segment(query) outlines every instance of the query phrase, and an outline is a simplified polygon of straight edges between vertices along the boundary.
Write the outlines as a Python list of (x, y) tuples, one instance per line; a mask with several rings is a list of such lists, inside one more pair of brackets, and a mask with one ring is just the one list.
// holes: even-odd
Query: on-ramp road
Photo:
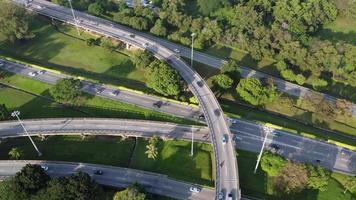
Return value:
[[(190, 140), (193, 132), (195, 141), (210, 143), (209, 130), (205, 127), (181, 125), (170, 123), (139, 120), (115, 119), (89, 118), (65, 118), (63, 119), (52, 119), (22, 120), (30, 135), (108, 135), (140, 137), (149, 137), (156, 135), (164, 139), (183, 139)], [(267, 148), (276, 151), (285, 157), (302, 162), (308, 162), (314, 164), (319, 164), (331, 170), (349, 174), (354, 174), (356, 169), (356, 152), (341, 148), (334, 145), (291, 134), (281, 131), (276, 130), (268, 137), (267, 144)], [(237, 143), (237, 148), (253, 152), (259, 152), (264, 138), (263, 127), (249, 122), (239, 122), (230, 126), (232, 132), (238, 136)], [(5, 121), (0, 123), (0, 138), (15, 137), (21, 137), (25, 135), (21, 126), (17, 121)], [(316, 163), (315, 160), (320, 160), (320, 163)]]
[[(210, 131), (212, 144), (213, 145), (216, 170), (215, 189), (216, 187), (216, 198), (220, 191), (224, 191), (225, 195), (232, 194), (234, 199), (240, 199), (240, 190), (238, 178), (238, 171), (234, 143), (231, 138), (230, 128), (228, 128), (226, 119), (218, 102), (211, 90), (197, 72), (194, 71), (172, 51), (150, 39), (137, 35), (133, 39), (131, 32), (117, 28), (107, 20), (106, 23), (98, 23), (104, 20), (81, 12), (76, 11), (75, 14), (80, 27), (110, 37), (115, 38), (139, 47), (145, 46), (148, 51), (152, 52), (154, 56), (160, 59), (166, 60), (168, 64), (176, 69), (187, 83), (189, 88), (197, 99), (203, 112)], [(72, 24), (76, 24), (72, 17), (70, 9), (62, 7), (47, 1), (41, 0), (35, 0), (25, 7), (41, 14)], [(14, 0), (14, 2), (25, 5), (26, 1), (20, 0)], [(221, 142), (226, 137), (226, 143)]]

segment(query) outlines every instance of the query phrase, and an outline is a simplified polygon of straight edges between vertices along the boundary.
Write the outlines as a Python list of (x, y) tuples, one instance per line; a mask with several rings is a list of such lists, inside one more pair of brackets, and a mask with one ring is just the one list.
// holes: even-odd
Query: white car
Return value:
[(149, 45), (149, 43), (144, 43), (143, 46), (145, 48), (147, 48)]
[(32, 77), (36, 76), (37, 74), (37, 72), (29, 72), (28, 75)]
[(41, 167), (44, 171), (48, 171), (49, 167), (45, 165), (41, 165)]
[(180, 53), (180, 50), (176, 48), (175, 50), (174, 48), (174, 52), (179, 53)]
[(4, 64), (1, 60), (0, 63), (0, 67), (4, 65)]
[(222, 138), (222, 144), (225, 145), (228, 141), (228, 135), (226, 134), (224, 134)]
[(191, 191), (189, 192), (195, 193), (199, 193), (201, 190), (198, 188), (193, 186), (192, 187), (191, 186), (189, 190)]

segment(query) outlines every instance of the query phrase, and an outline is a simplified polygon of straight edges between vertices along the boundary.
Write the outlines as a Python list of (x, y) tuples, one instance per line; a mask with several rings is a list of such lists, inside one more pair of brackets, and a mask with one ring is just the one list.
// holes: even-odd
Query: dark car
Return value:
[(136, 36), (133, 34), (128, 35), (132, 38), (134, 38)]
[(233, 200), (233, 194), (229, 193), (231, 194), (228, 194), (228, 200)]
[(95, 170), (94, 169), (93, 174), (98, 175), (103, 175), (103, 171), (101, 170)]
[(204, 120), (205, 118), (204, 114), (200, 114), (198, 117), (199, 119)]
[(314, 160), (318, 163), (321, 163), (321, 160), (318, 159)]
[(158, 108), (160, 108), (163, 104), (163, 102), (162, 101), (158, 101), (154, 103), (153, 102), (153, 107)]
[(215, 109), (214, 112), (214, 113), (216, 116), (220, 116), (221, 113), (219, 109)]
[(202, 81), (197, 81), (197, 85), (200, 87), (204, 87), (202, 86), (204, 85)]
[(281, 149), (280, 148), (278, 145), (274, 144), (272, 144), (271, 147), (277, 150)]
[(172, 64), (173, 61), (170, 59), (168, 58), (166, 59), (167, 63)]

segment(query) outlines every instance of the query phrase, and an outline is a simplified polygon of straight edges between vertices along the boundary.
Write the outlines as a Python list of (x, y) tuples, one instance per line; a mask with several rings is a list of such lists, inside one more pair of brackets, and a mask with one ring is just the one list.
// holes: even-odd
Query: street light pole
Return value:
[(23, 129), (30, 140), (31, 142), (38, 154), (38, 156), (41, 156), (42, 154), (37, 147), (27, 131), (19, 117), (20, 113), (20, 111), (13, 111), (11, 114), (12, 117), (16, 117), (18, 120)]
[(193, 152), (194, 138), (194, 133), (191, 127), (191, 137), (192, 135), (191, 140), (191, 152), (190, 156), (193, 157)]
[(269, 133), (273, 132), (273, 129), (269, 127), (264, 126), (263, 129), (265, 133), (265, 137), (262, 145), (260, 153), (258, 157), (256, 165), (254, 170), (254, 174), (256, 174), (257, 169), (262, 155), (265, 145), (267, 138)]
[(194, 38), (196, 34), (194, 33), (191, 34), (192, 39), (191, 52), (191, 63), (190, 67), (192, 68), (193, 66), (193, 56), (194, 52), (193, 54), (194, 50)]
[(78, 27), (78, 23), (76, 19), (72, 5), (71, 0), (68, 0), (69, 4), (70, 4), (71, 10), (74, 20), (74, 21), (76, 25), (77, 33), (79, 37), (80, 35), (79, 28)]

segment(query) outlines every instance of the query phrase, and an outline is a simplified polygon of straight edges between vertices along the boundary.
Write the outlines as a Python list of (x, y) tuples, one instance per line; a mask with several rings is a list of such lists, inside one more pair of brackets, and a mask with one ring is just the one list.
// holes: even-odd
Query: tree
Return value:
[(285, 165), (280, 171), (278, 176), (277, 176), (275, 180), (275, 184), (276, 190), (277, 190), (285, 194), (295, 193), (299, 192), (305, 188), (307, 186), (308, 182), (308, 171), (307, 171), (305, 166), (304, 165), (295, 163), (288, 161)]
[(20, 172), (17, 172), (13, 179), (14, 183), (18, 189), (18, 190), (32, 195), (36, 193), (37, 191), (46, 186), (50, 178), (44, 171), (41, 167), (40, 165), (35, 165), (27, 164), (22, 168)]
[(10, 117), (10, 113), (7, 108), (5, 104), (0, 104), (0, 121), (9, 119)]
[(344, 99), (337, 99), (335, 104), (335, 108), (338, 113), (341, 114), (347, 114), (351, 115), (352, 107), (352, 103)]
[(140, 191), (140, 188), (136, 185), (134, 185), (124, 190), (115, 193), (113, 200), (145, 200), (146, 198), (146, 196), (144, 192)]
[(224, 90), (228, 90), (228, 89), (232, 88), (233, 82), (233, 80), (228, 76), (224, 74), (219, 74), (212, 77), (212, 79), (213, 85), (219, 88), (220, 89)]
[(263, 153), (261, 160), (261, 166), (262, 170), (266, 172), (269, 176), (277, 176), (282, 168), (285, 166), (286, 162), (281, 156), (274, 154), (268, 151), (267, 151)]
[(336, 116), (335, 108), (333, 104), (333, 103), (330, 102), (326, 100), (322, 100), (320, 104), (315, 107), (315, 108), (314, 116), (321, 122), (329, 122), (334, 120)]
[(154, 57), (146, 50), (144, 51), (140, 50), (136, 50), (132, 55), (131, 59), (134, 64), (135, 64), (136, 68), (140, 69), (144, 69), (148, 68), (151, 63), (154, 59)]
[(13, 159), (17, 160), (19, 159), (23, 156), (23, 152), (22, 149), (15, 147), (11, 149), (8, 154), (12, 160)]
[(237, 92), (242, 99), (253, 105), (257, 106), (264, 105), (271, 102), (275, 101), (278, 97), (278, 94), (275, 87), (274, 86), (264, 87), (263, 87), (261, 83), (258, 79), (251, 77), (249, 78), (241, 79), (239, 83), (236, 88)]
[(322, 191), (326, 191), (330, 178), (331, 173), (324, 168), (320, 166), (317, 166), (307, 165), (308, 175), (309, 178), (308, 183), (308, 187), (312, 189), (316, 189)]
[(318, 78), (314, 78), (313, 80), (312, 78), (312, 85), (313, 89), (318, 91), (324, 88), (328, 85), (328, 82), (323, 79)]
[(199, 10), (204, 16), (208, 16), (220, 7), (221, 7), (223, 2), (228, 2), (225, 0), (197, 0), (197, 4), (199, 8)]
[(89, 14), (90, 13), (96, 15), (101, 15), (105, 13), (105, 8), (103, 3), (101, 2), (97, 2), (90, 4), (88, 7)]
[(183, 83), (182, 79), (176, 70), (170, 68), (167, 64), (160, 61), (154, 61), (147, 70), (146, 72), (147, 86), (153, 89), (157, 92), (165, 96), (176, 96), (183, 91)]
[(101, 46), (106, 49), (112, 52), (114, 51), (118, 48), (117, 45), (114, 44), (111, 39), (107, 38), (103, 38), (101, 41)]
[(163, 21), (161, 19), (157, 19), (154, 26), (150, 29), (150, 32), (158, 36), (163, 36), (163, 37), (167, 36), (167, 30), (165, 26), (164, 25)]
[(146, 149), (147, 149), (145, 153), (146, 155), (147, 153), (147, 157), (155, 160), (157, 158), (158, 152), (157, 146), (158, 140), (157, 136), (154, 136), (149, 139), (149, 143), (150, 144), (146, 145)]
[(240, 72), (237, 66), (235, 61), (231, 60), (222, 65), (220, 69), (220, 73), (228, 75), (236, 84), (239, 80), (240, 78)]
[(75, 174), (66, 179), (66, 187), (67, 199), (88, 200), (99, 200), (99, 194), (102, 194), (102, 188), (93, 180), (91, 178), (87, 173), (81, 172), (79, 172)]
[(81, 83), (79, 79), (67, 78), (57, 81), (57, 82), (49, 91), (52, 97), (57, 101), (63, 103), (76, 105), (79, 102), (78, 99), (82, 93), (80, 90), (81, 88)]
[(345, 187), (344, 194), (348, 191), (346, 190), (352, 191), (353, 188), (356, 187), (356, 177), (354, 176), (348, 176), (345, 182), (344, 187)]
[(30, 24), (31, 15), (30, 14), (24, 7), (14, 4), (9, 1), (5, 1), (1, 0), (0, 3), (0, 33), (7, 39), (12, 42), (14, 42), (17, 40), (21, 40), (30, 39), (35, 37), (35, 34), (32, 32)]

